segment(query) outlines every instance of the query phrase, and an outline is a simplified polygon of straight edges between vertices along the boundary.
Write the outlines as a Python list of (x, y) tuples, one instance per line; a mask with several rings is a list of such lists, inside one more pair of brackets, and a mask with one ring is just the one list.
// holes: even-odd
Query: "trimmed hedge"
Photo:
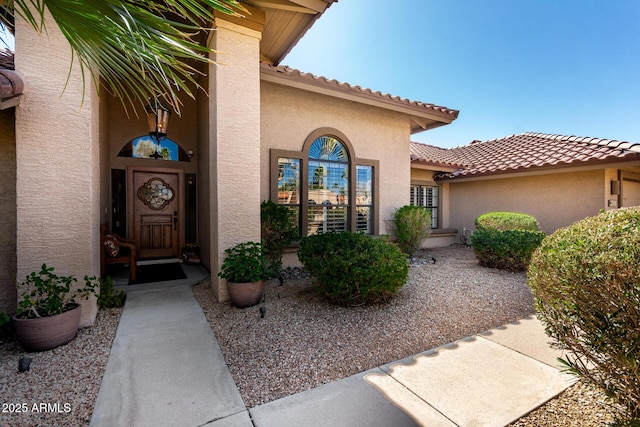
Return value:
[(481, 229), (474, 232), (471, 237), (471, 243), (476, 256), (481, 266), (519, 272), (526, 271), (533, 253), (547, 235), (542, 231)]
[(533, 216), (521, 213), (499, 212), (491, 212), (480, 216), (475, 220), (476, 230), (471, 237), (471, 243), (475, 254), (481, 266), (519, 272), (526, 271), (533, 253), (547, 235), (538, 229), (538, 222)]
[(614, 210), (582, 220), (547, 237), (531, 259), (528, 283), (534, 294), (538, 316), (544, 322), (548, 334), (558, 342), (558, 346), (571, 354), (564, 363), (575, 373), (601, 388), (628, 410), (623, 425), (636, 425), (640, 420), (640, 337), (640, 207)]
[(475, 221), (475, 225), (476, 229), (516, 230), (528, 230), (535, 231), (539, 230), (539, 225), (535, 217), (527, 214), (508, 212), (491, 212), (479, 216)]
[(312, 235), (302, 239), (298, 256), (307, 271), (316, 278), (320, 289), (331, 301), (342, 304), (355, 305), (384, 302), (390, 300), (406, 282), (408, 275), (408, 265), (406, 257), (396, 246), (383, 239), (374, 238), (368, 235), (343, 232)]

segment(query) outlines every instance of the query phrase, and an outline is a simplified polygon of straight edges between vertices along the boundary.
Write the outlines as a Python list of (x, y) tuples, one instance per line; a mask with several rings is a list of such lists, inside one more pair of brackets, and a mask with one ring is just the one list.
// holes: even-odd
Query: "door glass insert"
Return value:
[(139, 199), (145, 203), (150, 209), (159, 210), (163, 209), (166, 205), (172, 201), (175, 195), (175, 191), (169, 185), (159, 178), (152, 178), (141, 186), (138, 190), (137, 194)]

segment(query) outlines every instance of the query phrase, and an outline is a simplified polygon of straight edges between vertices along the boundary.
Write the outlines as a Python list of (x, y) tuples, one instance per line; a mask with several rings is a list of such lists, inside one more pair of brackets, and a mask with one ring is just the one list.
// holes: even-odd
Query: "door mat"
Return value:
[(166, 263), (168, 264), (163, 264), (141, 265), (137, 266), (136, 277), (136, 281), (130, 284), (137, 284), (166, 281), (183, 279), (187, 278), (182, 268), (180, 263)]

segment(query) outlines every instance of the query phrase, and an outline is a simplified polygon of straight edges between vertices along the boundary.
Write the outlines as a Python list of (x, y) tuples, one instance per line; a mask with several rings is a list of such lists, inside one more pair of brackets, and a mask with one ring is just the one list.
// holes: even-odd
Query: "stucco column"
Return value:
[(229, 298), (225, 282), (216, 276), (224, 257), (224, 249), (245, 241), (260, 241), (260, 90), (259, 53), (261, 29), (254, 24), (257, 15), (253, 14), (248, 26), (230, 18), (215, 16), (215, 28), (208, 46), (217, 52), (212, 58), (221, 65), (210, 65), (209, 72), (209, 190), (210, 261), (213, 289), (220, 302)]
[[(16, 110), (16, 139), (17, 277), (19, 281), (32, 271), (38, 271), (43, 262), (53, 267), (58, 275), (74, 275), (82, 286), (84, 275), (99, 275), (99, 198), (100, 192), (98, 126), (98, 98), (90, 76), (86, 76), (87, 86), (83, 97), (83, 80), (77, 63), (68, 75), (72, 60), (70, 46), (52, 19), (48, 17), (46, 34), (38, 35), (21, 19), (16, 18), (16, 69), (23, 74), (26, 83), (25, 94)], [(81, 326), (91, 325), (96, 315), (95, 303), (88, 304), (84, 300)]]

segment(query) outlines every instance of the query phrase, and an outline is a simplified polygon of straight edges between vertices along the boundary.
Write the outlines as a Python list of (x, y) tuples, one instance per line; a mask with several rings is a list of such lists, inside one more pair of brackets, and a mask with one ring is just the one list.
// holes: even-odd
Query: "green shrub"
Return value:
[(295, 239), (299, 239), (299, 230), (294, 224), (292, 218), (294, 214), (288, 207), (277, 204), (272, 201), (263, 201), (261, 205), (261, 234), (263, 247), (266, 251), (265, 256), (267, 260), (268, 276), (274, 277), (279, 275), (282, 268), (282, 258), (285, 248)]
[(471, 244), (473, 248), (480, 265), (485, 267), (501, 269), (511, 271), (526, 271), (533, 253), (545, 237), (545, 233), (541, 231), (480, 229), (475, 231), (471, 237)]
[(505, 212), (490, 212), (479, 216), (475, 221), (475, 229), (517, 230), (515, 229), (536, 231), (540, 229), (537, 220), (531, 215), (521, 213)]
[(298, 256), (307, 271), (316, 277), (320, 290), (331, 300), (339, 303), (353, 305), (388, 301), (406, 282), (408, 274), (408, 265), (405, 255), (393, 244), (383, 239), (374, 238), (368, 235), (344, 232), (314, 235), (303, 238)]
[(540, 244), (546, 235), (543, 231), (539, 231), (537, 220), (532, 216), (527, 214), (506, 212), (491, 212), (479, 216), (475, 221), (476, 230), (471, 236), (471, 245), (481, 266), (502, 269), (510, 271), (526, 271), (533, 252)]
[(640, 299), (640, 208), (636, 207), (606, 212), (580, 221), (547, 237), (531, 259), (528, 283), (535, 296), (536, 308), (548, 334), (557, 341), (557, 345), (571, 354), (564, 362), (575, 373), (601, 388), (611, 397), (626, 408), (629, 420), (640, 421)]
[(107, 277), (104, 281), (100, 280), (100, 289), (97, 301), (98, 305), (103, 308), (110, 308), (121, 307), (125, 304), (126, 295), (124, 291), (117, 289), (113, 288), (113, 280), (111, 277)]
[(422, 207), (411, 205), (405, 205), (396, 210), (394, 215), (394, 219), (396, 230), (397, 241), (400, 249), (408, 255), (413, 256), (420, 248), (421, 242), (429, 236), (431, 229), (431, 216), (430, 211)]

